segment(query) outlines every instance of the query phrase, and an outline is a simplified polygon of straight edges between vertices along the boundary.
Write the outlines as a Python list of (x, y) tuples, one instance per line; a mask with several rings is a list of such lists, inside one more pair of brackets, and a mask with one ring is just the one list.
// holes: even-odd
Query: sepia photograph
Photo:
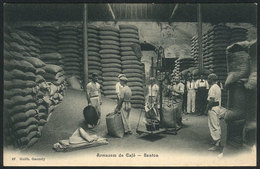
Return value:
[(3, 77), (3, 166), (151, 166), (170, 167), (181, 166), (185, 167), (196, 166), (257, 166), (257, 7), (258, 3), (200, 3), (148, 2), (132, 3), (120, 2), (42, 3), (12, 3), (7, 1), (3, 3)]

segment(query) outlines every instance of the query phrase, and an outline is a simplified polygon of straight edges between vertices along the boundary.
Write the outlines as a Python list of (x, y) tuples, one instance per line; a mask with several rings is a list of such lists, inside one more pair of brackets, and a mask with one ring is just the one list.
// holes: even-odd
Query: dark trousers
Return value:
[(185, 91), (183, 95), (182, 109), (182, 112), (185, 113), (187, 112), (186, 107), (187, 109), (187, 91)]
[(199, 114), (204, 114), (207, 104), (207, 100), (208, 90), (204, 87), (199, 87), (196, 95), (196, 112)]

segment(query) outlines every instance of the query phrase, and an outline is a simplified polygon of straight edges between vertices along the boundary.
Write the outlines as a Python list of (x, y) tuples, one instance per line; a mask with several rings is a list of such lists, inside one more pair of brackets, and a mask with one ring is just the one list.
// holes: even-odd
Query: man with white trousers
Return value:
[(187, 112), (188, 114), (195, 113), (195, 106), (196, 90), (196, 83), (194, 79), (194, 76), (190, 76), (188, 79), (186, 86), (187, 90)]

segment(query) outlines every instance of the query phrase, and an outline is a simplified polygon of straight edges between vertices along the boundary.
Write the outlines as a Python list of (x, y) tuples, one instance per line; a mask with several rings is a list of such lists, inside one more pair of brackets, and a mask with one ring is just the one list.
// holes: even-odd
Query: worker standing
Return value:
[(217, 84), (217, 75), (212, 73), (208, 77), (210, 87), (211, 86), (208, 93), (208, 99), (207, 97), (208, 103), (207, 107), (208, 111), (208, 125), (211, 136), (214, 142), (214, 146), (208, 149), (210, 151), (222, 150), (221, 149), (221, 132), (220, 121), (219, 119), (221, 115), (220, 116), (221, 98), (221, 90), (219, 86)]
[(147, 99), (147, 105), (148, 103), (151, 107), (155, 107), (157, 111), (158, 102), (159, 92), (159, 86), (155, 83), (155, 79), (156, 78), (152, 77), (150, 79), (150, 85), (148, 87), (148, 93), (147, 97), (146, 101)]
[(206, 108), (207, 102), (207, 92), (209, 88), (209, 85), (207, 80), (205, 79), (203, 74), (200, 74), (200, 80), (199, 78), (196, 82), (197, 89), (196, 110), (199, 116), (204, 114)]
[(122, 77), (126, 77), (126, 75), (125, 74), (121, 74), (117, 77), (119, 78), (119, 82), (115, 84), (117, 85), (115, 86), (117, 97), (117, 103), (119, 100), (120, 96), (120, 92), (123, 87), (120, 82), (120, 78)]
[(131, 98), (132, 94), (131, 89), (127, 86), (127, 82), (128, 80), (125, 76), (121, 76), (123, 77), (120, 77), (120, 83), (122, 86), (122, 90), (120, 92), (120, 97), (117, 106), (115, 110), (115, 112), (119, 112), (121, 109), (122, 118), (124, 126), (125, 134), (132, 134), (130, 122), (129, 122), (131, 107)]
[(180, 127), (184, 124), (182, 124), (182, 112), (183, 114), (182, 109), (183, 100), (184, 88), (185, 88), (184, 83), (184, 79), (179, 78), (181, 77), (177, 77), (175, 78), (177, 83), (175, 84), (177, 85), (172, 86), (168, 86), (168, 90), (169, 88), (172, 92), (174, 98), (177, 103), (179, 103), (179, 107), (177, 112), (176, 115), (176, 128), (182, 128)]
[[(100, 122), (101, 114), (101, 109), (100, 105), (102, 104), (101, 98), (100, 85), (98, 82), (98, 75), (95, 73), (93, 73), (91, 77), (91, 79), (92, 81), (87, 84), (86, 89), (87, 90), (86, 94), (88, 102), (88, 105), (90, 105), (94, 107), (95, 108), (98, 115), (98, 121), (97, 126)], [(89, 128), (93, 128), (93, 126), (88, 126)]]
[(190, 76), (189, 78), (188, 76), (188, 80), (186, 85), (187, 91), (187, 112), (188, 114), (195, 113), (195, 107), (196, 91), (196, 83), (194, 79), (194, 76)]
[(188, 77), (192, 76), (191, 75), (191, 73), (189, 70), (186, 75), (183, 75), (184, 81), (184, 86), (185, 86), (184, 90), (183, 99), (182, 110), (185, 115), (187, 112), (187, 90), (186, 86), (187, 86)]

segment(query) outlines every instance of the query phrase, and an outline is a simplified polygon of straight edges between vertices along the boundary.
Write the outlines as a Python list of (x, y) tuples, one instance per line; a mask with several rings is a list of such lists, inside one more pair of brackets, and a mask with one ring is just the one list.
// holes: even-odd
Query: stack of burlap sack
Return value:
[(121, 60), (120, 51), (119, 44), (120, 46), (119, 37), (119, 31), (117, 28), (110, 26), (103, 26), (99, 28), (100, 48), (101, 62), (102, 71), (103, 85), (102, 89), (105, 96), (112, 99), (116, 99), (117, 97), (115, 89), (115, 85), (118, 81), (118, 75), (121, 74)]
[(41, 54), (48, 53), (56, 53), (57, 51), (58, 39), (57, 32), (58, 34), (56, 27), (52, 26), (44, 26), (42, 27), (37, 27), (36, 30), (35, 35), (42, 41), (41, 50)]
[(193, 38), (192, 36), (191, 43), (191, 55), (194, 59), (194, 63), (197, 64), (198, 64), (198, 45), (199, 47), (198, 42), (198, 36), (194, 36)]
[(243, 42), (238, 42), (231, 45), (227, 47), (227, 56), (228, 72), (228, 76), (225, 83), (225, 86), (228, 86), (233, 83), (244, 78), (248, 79), (248, 80), (245, 84), (246, 89), (255, 89), (257, 85), (256, 83), (257, 75), (257, 58), (256, 54), (254, 55), (249, 55), (248, 51), (249, 47), (255, 42), (241, 41)]
[(47, 83), (48, 91), (48, 95), (45, 96), (44, 99), (48, 107), (48, 114), (52, 113), (52, 112), (57, 105), (63, 100), (64, 92), (64, 91), (66, 87), (66, 83), (64, 73), (64, 71), (60, 66), (48, 64), (43, 67), (43, 68), (45, 71), (44, 77)]
[(27, 60), (26, 58), (22, 53), (26, 50), (18, 43), (22, 43), (22, 40), (26, 45), (26, 40), (22, 38), (16, 33), (15, 38), (13, 33), (11, 37), (11, 33), (16, 32), (15, 30), (6, 30), (4, 37), (4, 133), (5, 143), (10, 144), (21, 147), (28, 147), (35, 143), (39, 139), (40, 133), (38, 129), (39, 119), (38, 121), (37, 105), (35, 100), (36, 92), (36, 67), (28, 61), (32, 57), (28, 56)]
[[(223, 85), (227, 76), (227, 67), (225, 51), (230, 42), (230, 28), (226, 26), (222, 25), (218, 24), (220, 25), (216, 25), (206, 33), (207, 37), (207, 41), (205, 41), (206, 45), (203, 49), (203, 59), (204, 67), (208, 69), (213, 73), (217, 74), (219, 79), (218, 79)], [(227, 92), (225, 88), (222, 92), (222, 101), (223, 105), (226, 105), (227, 97)]]
[(83, 70), (83, 66), (82, 57), (79, 50), (81, 47), (78, 41), (78, 30), (76, 26), (60, 26), (58, 32), (58, 52), (63, 56), (63, 60), (64, 64), (63, 63), (65, 73), (67, 78), (69, 78), (71, 76), (76, 76), (80, 81), (82, 74)]
[(133, 108), (144, 108), (145, 99), (144, 96), (144, 85), (145, 87), (144, 80), (144, 66), (141, 62), (141, 54), (137, 54), (141, 52), (139, 38), (139, 34), (138, 29), (136, 26), (132, 25), (119, 25), (120, 33), (120, 51), (122, 63), (122, 73), (124, 73), (128, 79), (128, 86), (131, 88), (132, 92), (131, 103)]
[[(34, 144), (38, 140), (41, 135), (41, 129), (46, 123), (50, 113), (53, 109), (63, 98), (65, 86), (63, 73), (61, 68), (54, 65), (50, 66), (39, 59), (42, 55), (39, 49), (41, 40), (28, 33), (21, 31), (6, 29), (4, 37), (4, 114), (5, 142), (21, 148), (27, 148)], [(45, 96), (50, 96), (49, 101), (52, 101), (52, 104), (46, 104), (48, 101)], [(27, 48), (24, 48), (22, 44), (33, 44)], [(57, 87), (57, 90), (51, 89)], [(12, 32), (18, 32), (15, 34)]]
[(232, 44), (238, 42), (244, 41), (247, 40), (247, 34), (248, 30), (243, 28), (235, 27), (236, 28), (231, 28), (231, 32), (230, 43)]

